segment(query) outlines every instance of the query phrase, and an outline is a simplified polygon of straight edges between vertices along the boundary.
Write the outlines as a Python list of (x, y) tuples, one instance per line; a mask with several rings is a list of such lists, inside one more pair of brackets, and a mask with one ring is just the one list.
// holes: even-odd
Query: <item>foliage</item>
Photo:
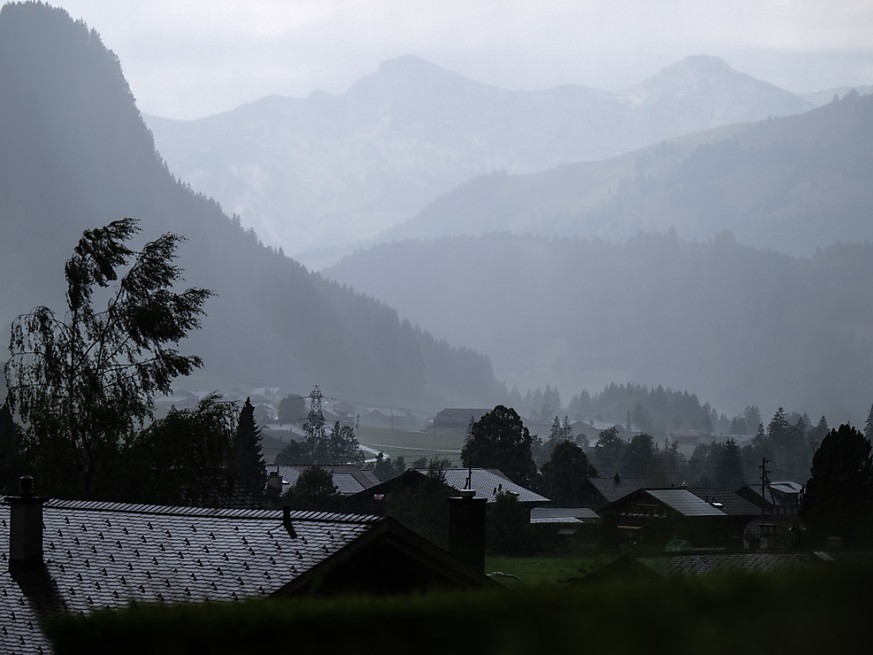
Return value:
[(428, 474), (420, 478), (416, 476), (408, 479), (408, 484), (404, 484), (404, 479), (400, 478), (385, 497), (385, 515), (391, 517), (444, 549), (448, 548), (449, 512), (448, 497), (456, 495), (456, 491), (447, 485), (439, 474)]
[(295, 484), (285, 494), (282, 499), (283, 503), (289, 505), (294, 509), (307, 510), (333, 511), (337, 509), (341, 497), (338, 488), (334, 483), (332, 472), (318, 465), (314, 465), (302, 470)]
[(290, 440), (274, 458), (274, 463), (278, 465), (313, 464), (312, 454), (304, 441)]
[(611, 475), (619, 472), (620, 464), (624, 456), (624, 452), (626, 445), (624, 441), (615, 427), (611, 427), (600, 432), (598, 439), (593, 449), (596, 465), (599, 471), (604, 474)]
[(0, 493), (12, 493), (16, 491), (19, 477), (26, 472), (26, 462), (23, 451), (21, 427), (15, 422), (8, 404), (4, 402), (0, 407)]
[(226, 502), (235, 485), (236, 475), (232, 454), (237, 422), (236, 408), (232, 403), (222, 402), (218, 394), (210, 394), (201, 400), (196, 408), (183, 410), (171, 409), (165, 418), (159, 419), (133, 437), (123, 452), (123, 463), (114, 484), (113, 499), (147, 503), (182, 505), (219, 505)]
[(305, 401), (302, 396), (295, 394), (290, 394), (281, 399), (278, 408), (278, 421), (280, 425), (293, 423), (302, 418), (306, 415), (305, 408)]
[(533, 536), (530, 523), (530, 511), (519, 504), (517, 495), (507, 492), (498, 492), (494, 502), (487, 508), (486, 533), (486, 546), (491, 552), (501, 555), (526, 555), (534, 551)]
[(369, 638), (375, 626), (390, 626), (390, 643), (402, 648), (414, 643), (418, 655), (444, 655), (447, 640), (421, 636), (443, 634), (449, 625), (461, 652), (482, 655), (519, 655), (527, 653), (578, 653), (582, 641), (586, 649), (607, 655), (653, 652), (687, 655), (703, 653), (861, 653), (868, 638), (869, 595), (873, 574), (869, 568), (845, 568), (838, 566), (798, 572), (648, 580), (617, 580), (571, 586), (547, 585), (509, 590), (499, 588), (477, 591), (436, 591), (427, 594), (394, 596), (342, 596), (327, 598), (260, 599), (241, 603), (195, 603), (184, 605), (138, 605), (126, 610), (62, 616), (51, 620), (47, 626), (56, 654), (122, 652), (127, 655), (203, 653), (218, 655), (286, 650), (290, 634), (296, 649), (367, 655), (386, 653), (385, 639)]
[[(5, 367), (10, 405), (24, 420), (26, 441), (51, 493), (97, 493), (102, 474), (115, 464), (121, 447), (152, 414), (154, 393), (169, 393), (174, 377), (188, 374), (202, 363), (199, 357), (180, 354), (175, 347), (192, 329), (199, 327), (203, 304), (212, 292), (195, 287), (179, 293), (172, 290), (182, 271), (172, 263), (181, 237), (170, 232), (146, 244), (138, 253), (124, 244), (138, 232), (137, 221), (126, 217), (101, 228), (85, 231), (65, 266), (67, 311), (62, 319), (44, 305), (14, 320), (10, 340), (11, 356)], [(98, 295), (107, 297), (105, 310), (94, 309), (94, 295), (101, 289), (108, 289)]]
[(376, 461), (373, 468), (374, 475), (381, 481), (385, 481), (393, 478), (403, 473), (406, 469), (405, 460), (403, 456), (398, 457), (396, 461), (389, 457), (385, 457), (383, 453), (379, 452), (376, 457)]
[(625, 422), (628, 408), (633, 408), (632, 419), (639, 429), (649, 433), (665, 434), (678, 429), (711, 432), (720, 418), (708, 403), (701, 404), (696, 395), (664, 388), (660, 386), (649, 388), (643, 385), (612, 383), (593, 396), (584, 391), (572, 399), (567, 407), (569, 414), (581, 420), (596, 418), (603, 420)]
[(471, 426), (469, 435), (464, 444), (461, 455), (463, 466), (497, 468), (513, 481), (523, 486), (530, 486), (536, 475), (536, 468), (531, 455), (532, 439), (527, 428), (514, 409), (499, 405), (484, 415)]
[(316, 385), (310, 395), (311, 406), (303, 428), (305, 435), (303, 442), (292, 441), (275, 457), (275, 462), (280, 465), (293, 464), (317, 464), (321, 465), (342, 464), (363, 464), (364, 458), (353, 427), (335, 422), (329, 435), (325, 429), (325, 421), (321, 406), (321, 392)]
[(239, 415), (235, 439), (235, 445), (237, 457), (237, 478), (239, 487), (256, 497), (263, 496), (267, 478), (265, 461), (263, 455), (260, 429), (254, 419), (254, 409), (248, 397)]
[(655, 448), (653, 437), (644, 433), (633, 436), (624, 450), (623, 456), (622, 469), (625, 476), (636, 478), (648, 478), (654, 474)]
[(743, 468), (742, 452), (733, 439), (728, 439), (720, 448), (716, 481), (719, 488), (724, 490), (735, 491), (741, 488), (745, 483)]
[(800, 517), (812, 534), (819, 539), (829, 536), (841, 536), (851, 540), (857, 540), (865, 536), (864, 532), (869, 529), (873, 511), (873, 461), (871, 457), (871, 443), (861, 432), (848, 425), (842, 425), (827, 435), (814, 455), (810, 478), (806, 484), (799, 511)]
[(597, 471), (589, 461), (583, 450), (570, 440), (564, 440), (556, 443), (549, 460), (542, 468), (543, 484), (543, 493), (558, 506), (574, 506), (580, 504), (582, 497), (582, 484), (588, 477), (597, 477)]

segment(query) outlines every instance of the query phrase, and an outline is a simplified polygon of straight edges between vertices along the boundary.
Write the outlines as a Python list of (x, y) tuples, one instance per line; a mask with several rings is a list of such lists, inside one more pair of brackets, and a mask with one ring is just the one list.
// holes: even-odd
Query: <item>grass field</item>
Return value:
[(431, 432), (411, 431), (361, 425), (359, 429), (359, 441), (361, 445), (395, 459), (402, 456), (408, 465), (416, 459), (423, 457), (428, 460), (434, 455), (448, 459), (455, 463), (459, 462), (464, 439), (464, 434), (439, 431), (435, 433)]

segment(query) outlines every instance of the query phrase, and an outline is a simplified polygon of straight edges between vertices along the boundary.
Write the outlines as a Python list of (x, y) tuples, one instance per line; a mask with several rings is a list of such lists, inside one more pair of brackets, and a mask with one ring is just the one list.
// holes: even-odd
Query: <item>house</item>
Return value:
[(610, 518), (620, 537), (626, 542), (659, 546), (666, 545), (669, 541), (677, 539), (684, 540), (696, 547), (722, 547), (730, 543), (730, 523), (724, 511), (683, 488), (664, 489), (640, 489), (601, 508), (599, 512), (604, 519)]
[[(497, 469), (471, 468), (447, 468), (442, 471), (443, 481), (449, 490), (456, 492), (472, 489), (474, 497), (483, 499), (489, 504), (494, 504), (501, 493), (513, 494), (520, 505), (528, 510), (538, 505), (550, 503), (550, 499), (513, 482)], [(391, 479), (372, 486), (366, 490), (348, 497), (348, 507), (368, 513), (381, 513), (384, 500), (394, 488), (414, 488), (427, 479), (429, 473), (427, 469), (407, 469), (404, 473)]]
[(457, 495), (465, 495), (482, 504), (483, 519), (491, 526), (497, 524), (494, 520), (498, 501), (504, 494), (513, 496), (517, 502), (517, 510), (511, 520), (517, 528), (514, 532), (520, 534), (530, 525), (530, 513), (533, 507), (551, 502), (549, 499), (511, 481), (496, 469), (466, 468), (450, 468), (443, 471), (443, 477), (435, 484), (427, 469), (409, 469), (400, 475), (347, 498), (344, 504), (345, 510), (357, 513), (382, 515), (390, 513), (412, 528), (428, 536), (433, 541), (441, 545), (447, 531), (444, 499)]
[(774, 521), (778, 522), (789, 523), (797, 520), (798, 510), (803, 491), (803, 486), (797, 482), (789, 481), (778, 481), (766, 484), (762, 489), (762, 485), (747, 485), (738, 490), (737, 494), (762, 509), (773, 517)]
[(622, 478), (618, 473), (612, 477), (596, 478), (589, 478), (583, 482), (582, 497), (582, 505), (592, 508), (596, 511), (608, 504), (616, 501), (640, 489), (659, 488), (663, 486), (658, 484), (655, 480), (647, 478)]
[[(339, 494), (343, 496), (350, 496), (370, 488), (379, 483), (378, 479), (372, 471), (359, 469), (356, 465), (324, 465), (323, 467), (331, 473), (333, 482), (337, 486)], [(298, 465), (278, 466), (270, 467), (270, 474), (274, 471), (281, 476), (282, 486), (281, 494), (285, 492), (295, 485), (301, 473), (310, 467), (310, 465)]]
[[(0, 505), (0, 653), (51, 653), (51, 645), (40, 629), (40, 617), (61, 613), (88, 613), (101, 609), (118, 609), (134, 603), (185, 603), (289, 596), (297, 594), (386, 593), (417, 591), (437, 587), (473, 588), (492, 585), (487, 577), (389, 518), (331, 513), (177, 507), (35, 498), (31, 481), (22, 483), (21, 494)], [(464, 539), (485, 527), (463, 523), (463, 515), (450, 548), (457, 554), (478, 546), (475, 538), (465, 545)]]
[(706, 487), (688, 487), (689, 491), (724, 512), (728, 518), (728, 543), (735, 547), (742, 543), (746, 549), (750, 547), (747, 536), (749, 526), (753, 523), (760, 524), (762, 517), (762, 509), (734, 492), (716, 488)]

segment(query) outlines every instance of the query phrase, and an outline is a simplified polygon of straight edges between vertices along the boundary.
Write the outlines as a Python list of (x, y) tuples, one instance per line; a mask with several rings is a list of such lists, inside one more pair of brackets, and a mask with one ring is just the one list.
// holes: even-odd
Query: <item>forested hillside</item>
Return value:
[(556, 236), (578, 236), (622, 240), (644, 231), (665, 231), (673, 227), (683, 239), (708, 239), (727, 229), (742, 243), (796, 255), (812, 255), (817, 247), (842, 241), (873, 240), (873, 224), (869, 219), (869, 208), (873, 203), (873, 188), (869, 183), (869, 171), (873, 169), (873, 96), (850, 95), (807, 113), (689, 135), (613, 159), (567, 165), (532, 175), (490, 175), (471, 181), (431, 203), (419, 215), (383, 236), (387, 238), (432, 237), (500, 230)]
[(212, 288), (218, 294), (207, 303), (203, 329), (193, 335), (184, 348), (202, 356), (207, 363), (198, 383), (212, 388), (233, 385), (289, 385), (304, 390), (314, 384), (351, 398), (365, 394), (431, 401), (437, 404), (464, 397), (487, 403), (499, 393), (488, 359), (469, 350), (450, 347), (399, 318), (393, 309), (319, 277), (277, 251), (263, 246), (256, 237), (222, 212), (217, 203), (195, 193), (173, 178), (155, 151), (152, 137), (141, 119), (117, 59), (82, 22), (74, 23), (64, 11), (37, 4), (4, 6), (0, 14), (0, 318), (4, 336), (13, 317), (43, 303), (59, 309), (63, 299), (63, 267), (82, 231), (124, 216), (139, 218), (144, 241), (169, 230), (186, 236), (177, 261), (185, 270), (186, 285)]
[(500, 378), (523, 389), (556, 384), (564, 397), (599, 389), (614, 381), (693, 390), (720, 411), (732, 416), (748, 405), (794, 408), (833, 420), (862, 420), (873, 396), (873, 286), (873, 244), (843, 244), (820, 249), (813, 258), (795, 258), (738, 244), (728, 233), (701, 244), (680, 240), (675, 234), (641, 235), (618, 245), (594, 239), (554, 239), (503, 234), (419, 241), (411, 240), (379, 246), (348, 258), (325, 273), (388, 302), (406, 316), (458, 342), (466, 343), (490, 355)]

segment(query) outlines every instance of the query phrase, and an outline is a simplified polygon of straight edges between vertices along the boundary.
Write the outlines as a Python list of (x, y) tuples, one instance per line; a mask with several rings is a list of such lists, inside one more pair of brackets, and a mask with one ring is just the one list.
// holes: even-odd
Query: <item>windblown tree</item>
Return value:
[[(24, 423), (26, 445), (45, 480), (40, 487), (57, 494), (101, 495), (101, 475), (117, 461), (121, 447), (152, 415), (154, 394), (170, 392), (173, 379), (202, 365), (200, 357), (180, 354), (176, 346), (189, 331), (199, 327), (203, 304), (212, 292), (198, 287), (179, 292), (173, 290), (183, 271), (173, 263), (181, 236), (167, 233), (136, 251), (125, 245), (139, 230), (135, 219), (123, 218), (100, 228), (85, 231), (65, 266), (67, 311), (59, 318), (51, 308), (41, 306), (15, 320), (11, 328), (9, 360), (5, 367), (10, 405)], [(94, 308), (95, 295), (107, 299), (104, 309)]]

